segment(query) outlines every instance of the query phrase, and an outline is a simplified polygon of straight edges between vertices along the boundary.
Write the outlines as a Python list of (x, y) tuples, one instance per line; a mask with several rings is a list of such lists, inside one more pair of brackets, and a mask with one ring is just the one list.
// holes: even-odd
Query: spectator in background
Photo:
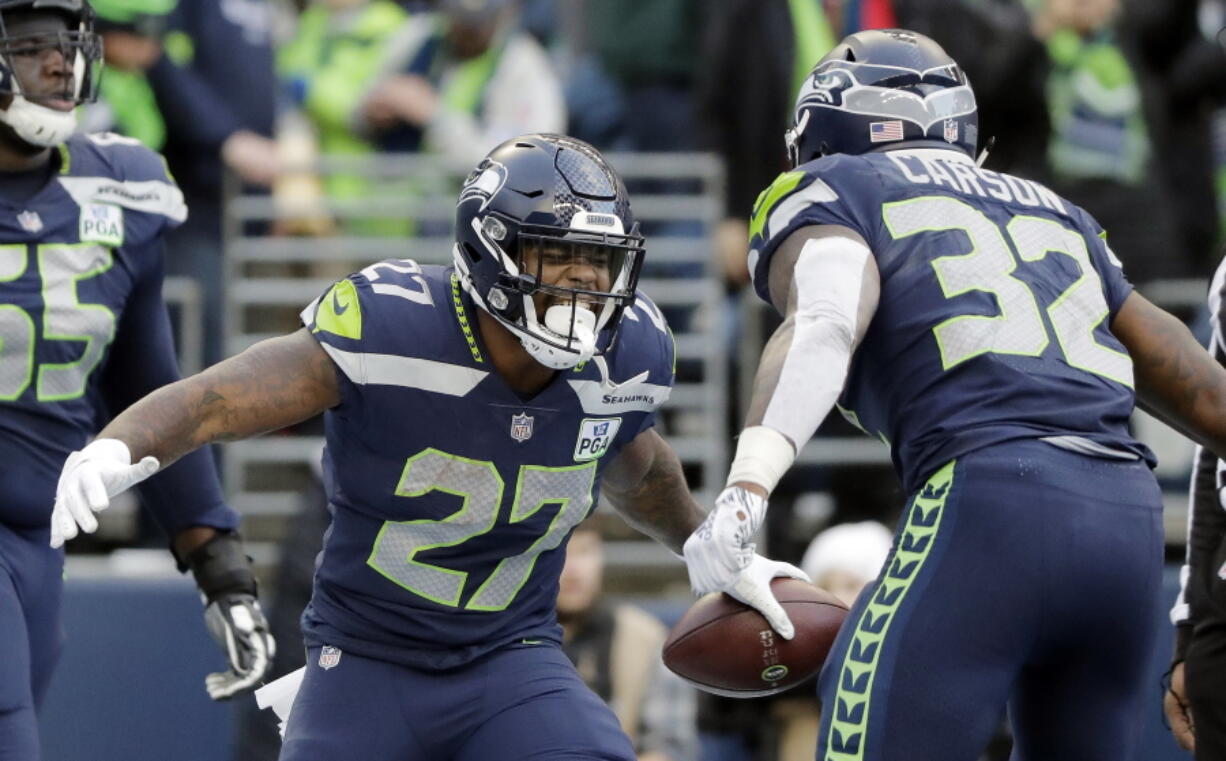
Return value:
[(715, 247), (727, 284), (737, 291), (749, 282), (747, 266), (748, 220), (757, 196), (787, 167), (783, 138), (796, 91), (813, 65), (834, 45), (835, 40), (821, 3), (816, 0), (724, 0), (719, 10), (712, 12), (702, 51), (695, 96), (702, 146), (722, 156), (726, 170), (725, 219), (716, 232)]
[(1049, 174), (1046, 156), (1050, 127), (1044, 86), (1049, 66), (1044, 44), (1031, 33), (1031, 12), (1021, 0), (898, 0), (899, 25), (929, 35), (944, 47), (951, 56), (960, 62), (975, 87), (980, 116), (980, 149), (988, 149), (985, 166), (996, 171), (1046, 178)]
[(1226, 5), (1219, 0), (1165, 0), (1159, 3), (1126, 2), (1123, 17), (1137, 38), (1143, 64), (1141, 84), (1154, 125), (1154, 141), (1160, 157), (1155, 169), (1171, 198), (1177, 241), (1190, 257), (1192, 274), (1203, 277), (1216, 266), (1215, 251), (1220, 232), (1215, 196), (1226, 191), (1226, 183), (1215, 189), (1212, 125), (1215, 110), (1226, 104), (1226, 55), (1215, 38), (1226, 21)]
[(154, 151), (161, 151), (166, 139), (166, 124), (147, 77), (147, 72), (162, 54), (161, 39), (166, 28), (167, 16), (175, 8), (176, 0), (96, 0), (91, 4), (97, 16), (95, 27), (103, 39), (105, 74), (100, 81), (98, 102), (81, 107), (79, 122), (81, 132), (114, 132), (137, 139)]
[(566, 128), (566, 111), (558, 78), (541, 44), (519, 27), (519, 6), (514, 0), (439, 0), (438, 13), (413, 16), (402, 36), (401, 64), (375, 83), (360, 105), (360, 118), (384, 149), (420, 151), (443, 156), (458, 165), (474, 164), (492, 147), (513, 136), (531, 132), (561, 133)]
[(659, 655), (667, 633), (663, 624), (651, 614), (631, 605), (612, 605), (602, 597), (604, 566), (603, 538), (591, 520), (577, 526), (567, 546), (565, 564), (560, 577), (557, 610), (559, 622), (563, 628), (563, 649), (587, 685), (611, 707), (634, 746), (639, 761), (698, 761), (695, 715), (696, 703), (694, 690), (663, 666)]
[[(592, 53), (592, 60), (622, 108), (616, 122), (604, 137), (606, 146), (618, 150), (645, 152), (669, 152), (695, 149), (692, 91), (704, 24), (710, 13), (705, 11), (708, 3), (697, 0), (658, 0), (648, 3), (631, 0), (603, 0), (586, 4), (583, 30), (586, 48)], [(599, 87), (593, 93), (573, 89), (569, 95), (579, 112), (588, 110), (589, 97), (608, 97)]]
[[(364, 100), (389, 73), (398, 69), (404, 60), (408, 15), (394, 0), (313, 0), (300, 15), (295, 35), (278, 53), (277, 66), (294, 104), (304, 112), (317, 133), (319, 153), (332, 156), (363, 155), (380, 149), (369, 130), (363, 107)], [(333, 174), (326, 182), (327, 195), (337, 199), (354, 199), (370, 195), (372, 191), (366, 178), (351, 174)]]
[(268, 187), (278, 173), (277, 144), (272, 140), (277, 97), (272, 40), (272, 11), (265, 0), (183, 0), (170, 18), (170, 27), (163, 44), (164, 50), (146, 74), (164, 116), (168, 133), (164, 153), (192, 211), (187, 222), (168, 236), (172, 255), (166, 259), (169, 274), (193, 277), (202, 289), (204, 310), (204, 366), (212, 365), (223, 357), (224, 271), (222, 253), (222, 175), (226, 168), (250, 186)]
[(891, 531), (876, 520), (839, 524), (826, 529), (816, 535), (808, 547), (801, 562), (801, 567), (810, 577), (815, 585), (833, 594), (850, 607), (864, 587), (876, 578), (886, 560), (892, 541)]
[(1134, 282), (1143, 284), (1155, 278), (1193, 275), (1191, 256), (1173, 241), (1178, 241), (1168, 194), (1156, 169), (1155, 137), (1160, 133), (1161, 106), (1153, 92), (1142, 89), (1145, 72), (1136, 30), (1117, 0), (1043, 0), (1034, 14), (1033, 32), (1047, 47), (1049, 66), (1046, 88), (1051, 128), (1047, 150), (1052, 188), (1082, 206), (1110, 233), (1112, 246)]

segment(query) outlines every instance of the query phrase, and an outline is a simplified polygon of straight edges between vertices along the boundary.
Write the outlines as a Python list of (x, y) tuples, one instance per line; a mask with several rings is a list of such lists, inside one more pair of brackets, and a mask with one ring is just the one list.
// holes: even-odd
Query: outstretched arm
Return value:
[(635, 528), (680, 554), (685, 540), (705, 517), (700, 507), (690, 494), (677, 455), (653, 427), (640, 433), (603, 472), (602, 492), (611, 505)]
[(767, 498), (796, 456), (834, 406), (845, 383), (853, 353), (866, 332), (879, 300), (880, 282), (876, 264), (863, 238), (847, 227), (828, 225), (803, 227), (790, 235), (770, 261), (769, 289), (773, 304), (785, 319), (765, 346), (756, 374), (746, 426), (741, 432), (725, 487), (704, 525), (687, 540), (684, 552), (693, 588), (700, 592), (729, 589), (751, 562), (754, 537), (766, 515)]
[(1112, 333), (1126, 346), (1133, 361), (1137, 396), (1142, 407), (1221, 457), (1226, 456), (1226, 370), (1210, 356), (1181, 321), (1134, 292), (1126, 298), (1111, 324)]
[[(52, 517), (51, 545), (55, 547), (78, 534), (78, 527), (88, 533), (98, 528), (93, 514), (109, 507), (110, 499), (204, 444), (247, 437), (297, 423), (339, 403), (339, 387), (332, 361), (304, 328), (288, 336), (267, 340), (197, 375), (158, 389), (119, 414), (89, 445), (68, 457), (59, 480)], [(174, 539), (177, 551), (182, 558), (212, 537), (208, 527), (189, 528)]]
[(157, 458), (163, 467), (199, 447), (208, 443), (246, 438), (301, 422), (339, 403), (340, 398), (335, 365), (305, 328), (288, 335), (263, 341), (240, 354), (191, 377), (164, 387), (137, 402), (103, 429), (98, 438), (117, 439), (127, 445), (134, 461), (149, 455)]

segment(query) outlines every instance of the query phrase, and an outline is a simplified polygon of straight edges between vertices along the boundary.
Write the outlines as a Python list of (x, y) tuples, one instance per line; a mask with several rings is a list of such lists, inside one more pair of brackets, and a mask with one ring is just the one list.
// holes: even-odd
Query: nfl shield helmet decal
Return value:
[(606, 452), (616, 437), (622, 421), (622, 418), (585, 418), (581, 424), (574, 452), (573, 459), (577, 462), (582, 462), (598, 459)]
[(524, 413), (520, 413), (512, 416), (510, 434), (511, 438), (518, 442), (522, 442), (528, 440), (533, 435), (533, 426), (534, 418)]
[(943, 135), (946, 142), (955, 143), (959, 140), (959, 124), (957, 120), (953, 119), (945, 119), (943, 126)]
[(332, 669), (338, 665), (343, 651), (336, 647), (324, 645), (321, 649), (318, 661), (319, 667), (325, 670)]

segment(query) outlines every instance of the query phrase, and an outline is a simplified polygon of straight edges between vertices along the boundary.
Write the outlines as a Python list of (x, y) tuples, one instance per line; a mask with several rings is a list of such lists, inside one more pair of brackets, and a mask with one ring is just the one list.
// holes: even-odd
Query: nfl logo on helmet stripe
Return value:
[(959, 140), (959, 124), (957, 120), (951, 119), (945, 119), (943, 126), (943, 135), (946, 142), (955, 143)]
[(870, 141), (874, 143), (881, 142), (902, 140), (904, 136), (903, 131), (903, 126), (901, 120), (889, 120), (891, 121), (877, 122), (870, 124)]
[(326, 670), (336, 667), (339, 663), (342, 652), (339, 648), (332, 646), (322, 646), (318, 661), (319, 668)]
[(533, 435), (533, 426), (534, 418), (522, 413), (512, 416), (510, 434), (512, 439), (518, 442), (522, 442), (528, 440)]

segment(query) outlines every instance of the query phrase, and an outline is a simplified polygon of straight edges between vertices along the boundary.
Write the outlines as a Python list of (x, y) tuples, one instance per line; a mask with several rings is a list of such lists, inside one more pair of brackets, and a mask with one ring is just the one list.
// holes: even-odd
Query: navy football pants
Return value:
[(441, 672), (425, 672), (344, 652), (335, 666), (326, 670), (319, 666), (320, 647), (308, 649), (306, 673), (292, 711), (279, 761), (335, 761), (342, 758), (375, 761), (503, 761), (595, 759), (613, 761), (634, 761), (636, 755), (612, 712), (582, 681), (565, 655), (552, 643), (501, 649), (462, 668)]
[(999, 445), (963, 456), (936, 472), (912, 498), (898, 528), (891, 556), (880, 578), (860, 595), (818, 681), (823, 709), (817, 756), (819, 761), (974, 761), (989, 740), (1007, 705), (1015, 739), (1013, 761), (1131, 761), (1156, 687), (1147, 680), (1159, 619), (1163, 538), (1160, 489), (1146, 465), (1083, 456), (1030, 440)]
[(46, 693), (55, 664), (59, 657), (63, 636), (60, 623), (63, 565), (62, 551), (48, 547), (49, 529), (15, 529), (0, 524), (0, 761), (38, 761), (40, 754), (38, 728), (35, 712)]

